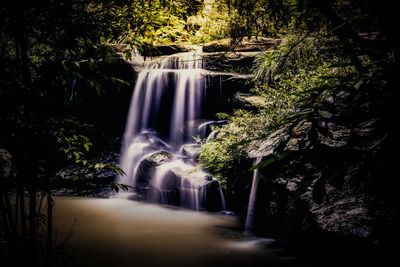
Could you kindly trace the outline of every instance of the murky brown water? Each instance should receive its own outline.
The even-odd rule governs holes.
[[[291,265],[292,261],[289,257],[277,256],[277,250],[270,247],[274,240],[266,239],[242,238],[241,233],[230,229],[237,227],[238,223],[235,217],[226,215],[214,214],[168,208],[151,204],[120,199],[99,199],[89,198],[55,197],[54,227],[57,232],[57,239],[58,243],[65,239],[76,219],[73,234],[64,250],[65,254],[72,259],[70,266],[152,266],[237,266],[282,266]]]

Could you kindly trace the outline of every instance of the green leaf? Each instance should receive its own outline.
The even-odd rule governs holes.
[[[122,84],[130,86],[130,83],[122,79],[117,78],[115,77],[111,77],[112,82],[114,83],[118,82]]]
[[[116,183],[112,182],[111,184],[110,182],[110,188],[117,193],[119,192],[119,189],[121,189],[125,191],[126,191],[130,188],[134,188],[130,186],[125,184]]]
[[[253,166],[248,170],[251,171],[252,171],[259,168],[263,168],[271,164],[276,161],[276,158],[272,157],[273,158],[270,158],[266,160],[262,161],[259,163]]]
[[[88,152],[90,148],[90,143],[84,143],[83,145],[86,151]]]
[[[105,167],[112,170],[118,174],[121,175],[126,175],[126,173],[121,168],[111,165],[106,165]]]
[[[96,163],[94,167],[96,169],[102,169],[108,165],[106,164]]]
[[[95,88],[98,95],[100,96],[102,92],[101,93],[101,88],[100,84],[96,83],[95,84]]]
[[[273,156],[270,158],[266,160],[262,161],[259,163],[253,166],[248,170],[251,171],[252,171],[259,168],[264,168],[273,163],[277,161],[280,161],[284,159],[288,156],[290,152],[288,151],[284,151],[278,156]]]
[[[319,110],[318,113],[323,117],[329,119],[332,117],[332,113],[331,113],[327,111],[323,111]]]
[[[81,153],[76,151],[73,151],[73,153],[76,159],[79,160],[81,156]]]

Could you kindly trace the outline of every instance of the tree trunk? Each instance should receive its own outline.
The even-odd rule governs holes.
[[[9,227],[11,231],[11,246],[12,244],[11,251],[13,255],[15,255],[17,250],[17,242],[18,244],[17,235],[17,226],[15,222],[14,224],[14,218],[13,213],[11,209],[11,205],[9,195],[9,193],[5,191],[4,193],[3,191],[3,195],[5,203],[6,212],[8,219]]]
[[[5,237],[7,244],[9,250],[11,251],[12,244],[11,243],[11,237],[10,230],[8,222],[6,210],[4,202],[3,193],[3,191],[0,191],[0,211]]]
[[[37,253],[36,249],[37,243],[37,224],[36,203],[36,187],[35,189],[33,185],[30,189],[29,196],[29,241],[30,247],[29,245],[30,259],[30,265],[34,267],[35,266],[37,265]]]
[[[53,207],[53,199],[51,193],[50,191],[47,195],[47,254],[49,258],[52,252],[52,225]]]
[[[19,193],[19,201],[20,217],[22,236],[22,247],[23,259],[26,260],[29,253],[28,238],[27,234],[26,219],[25,204],[24,193],[24,189],[25,188],[21,187],[18,189]]]

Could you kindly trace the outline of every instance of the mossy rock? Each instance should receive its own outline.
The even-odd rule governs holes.
[[[266,105],[266,101],[265,97],[237,92],[234,97],[234,103],[235,107],[242,109],[252,110],[257,111],[258,107]]]

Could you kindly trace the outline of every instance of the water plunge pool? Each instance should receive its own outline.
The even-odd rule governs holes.
[[[68,235],[72,233],[63,250],[64,258],[72,266],[134,266],[138,267],[151,266],[180,266],[184,267],[197,266],[293,266],[294,262],[292,258],[282,255],[279,248],[274,248],[272,239],[249,237],[243,237],[241,232],[237,231],[239,224],[237,217],[215,213],[207,213],[161,206],[148,203],[118,199],[79,198],[75,197],[56,197],[54,211],[54,227],[58,245],[65,241]]]

